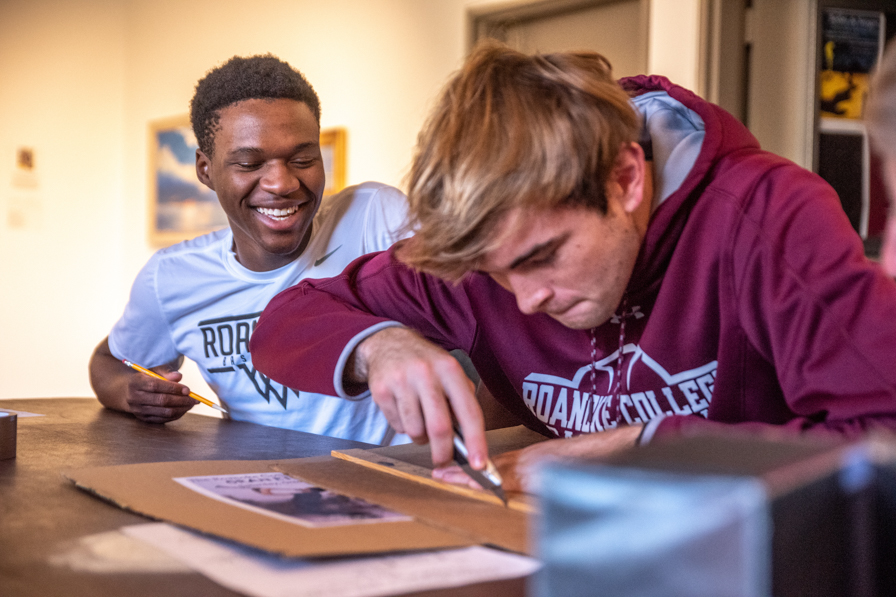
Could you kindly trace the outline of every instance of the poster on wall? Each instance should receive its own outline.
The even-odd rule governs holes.
[[[820,75],[820,113],[821,117],[858,120],[862,118],[870,75],[881,54],[884,41],[884,14],[880,12],[828,8],[822,11],[822,69]]]
[[[345,128],[330,128],[321,130],[320,142],[321,154],[324,166],[326,181],[324,192],[325,197],[340,191],[346,186],[346,143],[347,133]]]
[[[195,168],[195,154],[198,144],[187,115],[179,116],[150,123],[149,171],[149,242],[154,246],[166,246],[228,226],[228,221],[215,193],[202,184],[198,179]]]

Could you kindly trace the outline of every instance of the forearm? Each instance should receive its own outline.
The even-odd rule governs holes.
[[[97,346],[92,355],[89,364],[89,376],[91,385],[97,398],[105,407],[115,410],[126,412],[130,412],[127,400],[127,376],[132,374],[123,363],[112,355],[108,345],[108,337]]]
[[[95,350],[89,365],[90,378],[91,384],[100,402],[108,408],[130,413],[143,421],[150,423],[165,423],[179,418],[195,405],[196,401],[189,397],[189,388],[179,383],[181,375],[177,370],[181,360],[152,369],[162,377],[149,376],[130,369],[110,352],[107,338]]]
[[[782,424],[753,421],[726,423],[710,420],[694,415],[679,415],[667,416],[657,423],[650,436],[643,444],[648,443],[654,439],[701,434],[721,434],[740,433],[773,438],[802,436],[836,440],[861,438],[871,430],[878,429],[892,433],[896,431],[896,416],[889,414],[879,414],[875,413],[842,420],[819,420],[806,417],[796,417]],[[847,403],[850,398],[843,398]]]
[[[347,397],[352,393],[343,391],[344,369],[354,367],[347,358],[361,341],[382,328],[405,325],[418,331],[425,337],[447,349],[459,348],[468,352],[475,336],[475,327],[463,289],[431,278],[423,278],[391,257],[391,253],[379,253],[358,258],[338,277],[305,281],[274,296],[260,317],[249,344],[256,368],[277,382],[304,391]],[[355,375],[352,379],[359,380],[365,377]]]
[[[342,395],[334,374],[346,357],[351,356],[344,364],[345,369],[354,370],[353,352],[368,330],[388,320],[365,312],[355,304],[325,290],[315,288],[308,280],[282,292],[271,300],[259,319],[250,341],[250,349],[255,367],[275,381],[300,390],[329,395]],[[335,286],[341,278],[330,280]],[[366,379],[361,374],[359,381]]]

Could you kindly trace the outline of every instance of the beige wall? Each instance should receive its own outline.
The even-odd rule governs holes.
[[[153,250],[146,244],[146,133],[149,120],[185,113],[196,81],[205,71],[233,55],[272,52],[304,71],[322,98],[322,126],[346,126],[349,132],[348,183],[374,179],[401,186],[418,129],[441,84],[463,59],[467,6],[491,3],[487,0],[266,0],[253,3],[213,0],[3,0],[0,4],[0,398],[92,395],[87,378],[88,355],[122,312],[131,280]],[[688,61],[697,41],[665,31],[682,23],[652,22],[651,38],[662,39],[667,50],[685,58],[655,70],[688,85],[697,67]],[[15,171],[15,151],[20,145],[35,148],[36,175],[24,181]],[[674,0],[689,21],[699,0]]]
[[[765,149],[788,158],[807,168],[812,168],[815,88],[813,58],[815,50],[814,19],[817,8],[815,0],[754,0],[750,34],[753,44],[752,67],[753,72],[747,118],[751,130]]]
[[[125,11],[115,3],[96,0],[51,1],[5,0],[0,5],[0,397],[87,394],[86,357],[121,307],[124,277],[134,272],[123,267],[123,191],[132,196],[136,182],[124,185],[125,157]],[[36,173],[33,187],[14,185],[16,147],[29,146],[36,149]]]

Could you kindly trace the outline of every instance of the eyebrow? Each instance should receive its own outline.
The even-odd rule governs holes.
[[[229,152],[228,155],[235,156],[242,154],[259,154],[263,153],[263,149],[256,147],[239,147]],[[319,143],[311,141],[299,144],[294,147],[291,152],[293,154],[298,153],[309,148],[312,148],[320,144]]]
[[[528,261],[546,249],[557,247],[565,242],[569,237],[571,233],[567,232],[566,233],[548,240],[533,247],[524,254],[513,260],[507,269],[509,270],[513,270],[523,265]]]

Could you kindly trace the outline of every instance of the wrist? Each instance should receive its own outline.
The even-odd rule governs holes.
[[[388,328],[376,332],[366,337],[358,343],[346,364],[343,378],[349,383],[355,385],[365,385],[368,381],[370,370],[370,364],[378,354],[382,354],[384,342],[388,341],[389,337],[397,328]]]
[[[646,425],[640,423],[640,430],[638,434],[635,439],[634,445],[637,447],[641,446],[645,433]]]
[[[644,446],[650,443],[655,435],[660,424],[665,418],[665,416],[661,415],[650,420],[643,424],[642,423],[642,428],[636,442],[636,446]]]
[[[370,347],[373,335],[359,344],[352,353],[346,364],[344,371],[344,379],[347,384],[362,384],[366,383],[368,370],[367,363],[367,352],[365,349]]]

